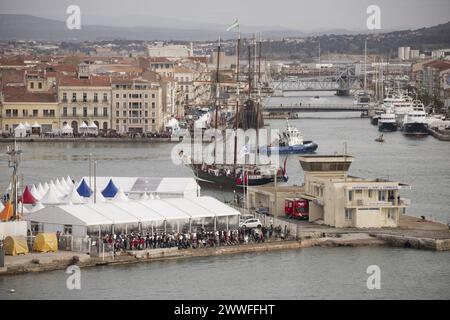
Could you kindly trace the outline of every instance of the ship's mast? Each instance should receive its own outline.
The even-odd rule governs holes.
[[[237,163],[237,137],[238,123],[239,107],[240,85],[239,79],[240,57],[240,41],[241,39],[240,30],[239,30],[237,42],[236,53],[236,88],[237,86],[236,93],[236,98],[235,119],[235,125],[234,123],[235,128],[234,149],[234,165],[238,164]]]
[[[13,146],[7,146],[8,161],[8,167],[13,168],[12,187],[13,213],[13,221],[18,219],[17,211],[18,213],[18,170],[22,152],[17,146],[16,140]]]
[[[365,40],[364,51],[364,92],[366,92],[367,76],[367,39]]]
[[[221,40],[219,36],[219,40],[217,54],[217,59],[215,89],[216,96],[215,101],[215,131],[217,135],[218,125],[218,120],[220,92],[220,79],[219,75],[220,63],[221,43]],[[214,143],[215,147],[214,148],[214,163],[216,159],[217,143],[217,136],[215,136]]]

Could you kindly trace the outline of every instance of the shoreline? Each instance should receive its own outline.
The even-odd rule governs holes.
[[[17,142],[38,143],[45,142],[43,143],[55,142],[60,143],[64,142],[79,143],[101,143],[110,142],[117,143],[124,142],[147,143],[178,143],[181,141],[174,141],[169,138],[103,138],[99,137],[95,138],[91,137],[71,138],[65,137],[67,138],[54,137],[56,138],[44,138],[31,137],[27,138],[0,138],[0,143],[10,143],[15,141]]]
[[[65,251],[60,251],[53,253],[33,253],[22,256],[5,256],[5,268],[0,268],[0,276],[7,276],[67,269],[69,265],[76,265],[81,268],[121,265],[167,260],[174,260],[199,257],[211,257],[232,254],[253,253],[286,250],[296,250],[314,247],[400,247],[408,249],[430,250],[439,252],[450,251],[450,236],[442,239],[389,233],[385,232],[343,232],[338,230],[335,233],[312,231],[300,235],[298,240],[277,240],[261,243],[257,243],[229,246],[220,246],[208,248],[186,249],[171,248],[163,249],[152,249],[123,252],[116,256],[95,257],[85,253]]]

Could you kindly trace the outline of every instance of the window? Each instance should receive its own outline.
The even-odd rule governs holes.
[[[75,118],[77,115],[77,109],[78,108],[74,107],[72,109],[72,114]]]
[[[13,115],[13,117],[18,117],[18,110],[17,109],[13,109],[12,111]]]
[[[152,108],[154,109],[156,106],[155,102],[152,102]]]
[[[348,193],[348,200],[351,201],[353,200],[353,193],[354,192],[350,191]]]
[[[96,107],[94,107],[94,117],[97,117],[98,115],[98,108]]]
[[[378,201],[385,201],[386,197],[385,196],[385,192],[383,191],[378,191]]]
[[[42,89],[42,84],[40,81],[38,84],[38,88],[41,89]]]
[[[87,93],[83,93],[83,102],[87,102]]]
[[[372,190],[368,190],[368,197],[371,198],[372,198]]]
[[[24,117],[28,117],[28,110],[24,109],[22,111],[22,116]]]
[[[118,111],[116,111],[116,117],[119,117],[120,116],[120,112]]]
[[[351,220],[353,219],[352,210],[353,209],[345,209],[345,220]]]
[[[67,102],[67,94],[68,93],[64,92],[62,97],[62,101],[65,102]]]
[[[83,107],[83,117],[87,117],[87,107]]]
[[[30,88],[33,89],[34,89],[34,82],[31,82],[30,84]]]
[[[96,93],[94,93],[94,102],[98,102],[98,94]]]
[[[395,214],[393,209],[388,209],[387,214],[387,218],[390,220],[395,220]]]
[[[119,102],[116,102],[116,108],[119,108],[120,106]]]
[[[105,107],[103,109],[103,116],[106,117],[108,116],[108,109],[109,108]]]
[[[12,113],[11,114],[11,109],[6,109],[6,117],[11,117]]]
[[[66,117],[67,117],[67,107],[63,107],[63,116]]]
[[[37,109],[33,109],[33,117],[38,117],[38,110]]]
[[[77,102],[77,98],[76,93],[72,93],[72,102]]]
[[[107,102],[108,100],[108,98],[107,93],[104,93],[103,96],[103,102]]]
[[[116,95],[117,100],[120,96],[119,94],[116,94]]]
[[[152,94],[152,95],[153,100],[156,96],[155,94]]]
[[[64,234],[67,235],[72,235],[72,231],[73,229],[72,225],[64,225]]]

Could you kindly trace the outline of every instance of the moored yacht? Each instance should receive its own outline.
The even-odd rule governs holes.
[[[404,118],[402,125],[402,130],[404,134],[411,135],[427,135],[428,133],[426,118],[427,117],[424,106],[420,101],[415,101],[413,105],[412,110],[407,113]]]
[[[387,109],[385,113],[381,114],[378,121],[378,130],[381,132],[390,132],[397,131],[398,126],[397,123],[395,115],[392,111],[391,109]]]

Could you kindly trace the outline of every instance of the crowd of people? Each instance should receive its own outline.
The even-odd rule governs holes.
[[[108,234],[104,236],[102,240],[104,245],[115,251],[138,250],[165,248],[176,248],[180,249],[213,247],[265,242],[273,237],[283,239],[289,238],[289,231],[280,227],[275,228],[271,225],[270,227],[254,228],[253,229],[243,228],[225,231],[205,231],[204,227],[194,232],[158,232],[153,233],[149,232],[144,233],[134,232],[127,234]]]

